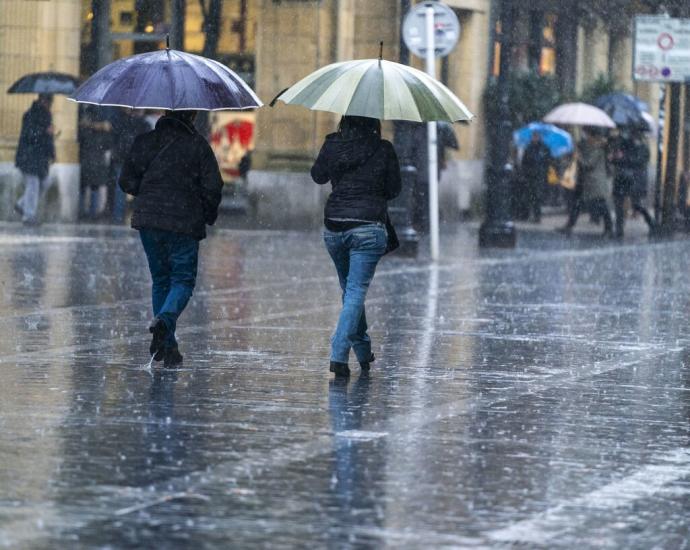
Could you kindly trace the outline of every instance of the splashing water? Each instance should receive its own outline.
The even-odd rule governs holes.
[[[149,363],[143,367],[143,370],[147,371],[151,376],[153,376],[152,365],[154,360],[155,354],[152,354]]]

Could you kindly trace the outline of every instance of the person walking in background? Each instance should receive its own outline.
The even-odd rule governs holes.
[[[544,142],[541,135],[538,131],[534,131],[531,136],[531,140],[529,144],[526,148],[522,157],[521,168],[523,176],[527,184],[529,211],[535,223],[541,223],[541,212],[543,197],[548,184],[547,177],[552,158],[549,149]]]
[[[81,172],[80,215],[89,219],[93,220],[99,217],[106,206],[101,199],[101,191],[108,183],[111,177],[110,170],[110,162],[112,154],[112,125],[106,116],[106,108],[93,105],[80,106],[80,116],[78,132],[79,152]]]
[[[40,94],[23,116],[20,136],[15,159],[16,167],[22,172],[24,181],[24,192],[20,199],[15,203],[15,210],[21,217],[24,225],[35,225],[39,224],[38,215],[38,209],[41,193],[47,188],[49,168],[51,163],[55,161],[54,131],[51,112],[53,96],[49,94]]]
[[[615,168],[613,195],[616,219],[615,234],[616,238],[622,238],[624,234],[625,214],[625,201],[626,197],[630,198],[632,208],[641,214],[648,226],[650,233],[654,231],[655,225],[652,217],[642,203],[647,191],[647,167],[650,157],[650,152],[643,135],[639,130],[635,129],[631,131],[624,130],[618,140],[613,160]]]
[[[381,125],[378,119],[354,116],[343,116],[336,133],[328,135],[311,170],[311,176],[318,185],[331,182],[332,190],[324,209],[324,243],[337,271],[342,292],[342,308],[331,341],[330,371],[341,377],[350,375],[348,364],[350,349],[354,352],[362,370],[368,371],[373,358],[364,305],[367,291],[374,275],[377,264],[387,250],[387,202],[397,196],[401,189],[401,177],[398,159],[391,143],[381,138]]]
[[[112,116],[113,149],[111,163],[112,174],[114,181],[118,181],[123,165],[132,148],[135,138],[149,131],[151,127],[140,111],[127,108],[121,108]],[[121,224],[124,222],[126,207],[126,195],[119,186],[114,185],[111,201],[112,205],[111,212],[113,223]]]
[[[156,361],[163,360],[166,367],[175,367],[183,362],[175,335],[178,319],[192,295],[196,280],[199,243],[206,235],[206,225],[213,225],[218,215],[223,182],[215,156],[209,144],[194,128],[195,111],[170,111],[158,121],[154,130],[137,137],[124,162],[118,183],[124,192],[135,196],[131,226],[138,230],[152,277],[152,301],[154,317],[149,327],[152,338],[149,351]]]
[[[567,224],[558,230],[567,235],[571,234],[583,207],[587,207],[592,214],[601,217],[604,222],[604,237],[613,237],[613,226],[607,198],[611,196],[611,178],[609,172],[608,146],[605,135],[601,135],[601,130],[595,127],[585,127],[583,131],[585,137],[578,143],[576,156],[577,162],[577,180],[576,198],[572,203]]]

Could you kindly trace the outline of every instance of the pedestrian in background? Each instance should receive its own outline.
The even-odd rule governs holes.
[[[54,130],[52,121],[51,108],[54,97],[50,94],[40,94],[37,99],[23,115],[19,141],[16,153],[15,162],[17,168],[22,172],[24,183],[24,191],[22,196],[15,204],[15,210],[21,217],[24,225],[35,225],[39,224],[38,215],[38,207],[41,194],[48,187],[48,176],[50,164],[55,161]]]
[[[106,108],[93,105],[82,105],[80,109],[80,115],[78,133],[80,165],[80,190],[80,215],[94,221],[102,214],[106,207],[106,200],[101,197],[111,179],[110,164],[112,153],[112,125],[108,118]]]
[[[643,133],[636,129],[630,130],[624,129],[617,141],[614,156],[615,175],[613,189],[613,193],[616,221],[615,234],[617,238],[622,238],[624,234],[625,214],[625,199],[629,196],[633,210],[641,214],[648,226],[650,233],[654,231],[655,224],[653,219],[642,203],[647,191],[647,167],[650,157],[650,152]]]
[[[112,118],[112,132],[113,142],[111,166],[113,180],[117,183],[125,161],[131,150],[136,137],[151,130],[151,126],[145,119],[141,111],[128,108],[117,109]],[[114,185],[111,199],[111,214],[113,223],[120,224],[124,222],[126,207],[126,195],[119,185]]]
[[[192,295],[196,280],[199,243],[206,235],[206,225],[213,225],[217,217],[223,183],[216,159],[210,146],[194,127],[195,111],[169,111],[158,120],[154,130],[137,137],[122,167],[119,184],[123,191],[135,197],[131,225],[137,229],[147,258],[152,279],[152,301],[154,317],[149,327],[152,338],[149,351],[156,361],[163,360],[166,367],[175,367],[183,362],[175,334],[177,321]]]
[[[527,184],[529,212],[534,222],[541,223],[541,212],[543,197],[546,191],[548,184],[547,177],[552,158],[549,149],[544,142],[541,135],[538,131],[532,131],[531,140],[529,144],[526,148],[522,157],[521,167],[522,175]]]
[[[381,125],[378,119],[354,116],[343,116],[336,133],[328,135],[311,170],[311,176],[318,185],[331,182],[332,190],[324,209],[324,242],[337,271],[342,292],[342,308],[331,341],[330,370],[337,376],[349,376],[350,372],[348,364],[350,349],[354,352],[362,370],[368,371],[373,358],[365,311],[365,297],[379,261],[388,249],[387,216],[387,202],[397,196],[401,189],[401,177],[398,159],[391,143],[381,138]]]
[[[571,234],[574,227],[583,208],[587,208],[591,214],[602,218],[604,222],[604,237],[613,237],[613,225],[607,200],[611,195],[611,170],[609,166],[609,156],[608,143],[606,137],[598,127],[583,127],[584,138],[578,143],[576,156],[577,162],[577,180],[576,197],[571,207],[567,224],[559,230],[567,235]]]

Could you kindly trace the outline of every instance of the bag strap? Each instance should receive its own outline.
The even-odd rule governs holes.
[[[157,152],[148,164],[146,168],[142,173],[142,178],[148,171],[151,167],[155,161],[157,159],[172,145],[180,139],[180,136],[177,136],[170,141],[162,148]]]

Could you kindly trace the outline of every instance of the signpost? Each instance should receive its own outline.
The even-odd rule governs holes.
[[[669,111],[664,130],[665,135],[671,137],[662,149],[663,137],[660,131],[658,138],[658,148],[662,155],[662,165],[666,167],[662,182],[663,169],[658,169],[655,196],[655,211],[661,234],[670,234],[674,231],[675,215],[675,203],[677,192],[676,170],[679,151],[678,137],[680,129],[680,83],[690,82],[690,19],[673,18],[665,16],[636,16],[635,21],[633,71],[634,79],[640,81],[666,83]]]
[[[662,16],[636,16],[635,21],[635,30],[633,72],[635,80],[657,82],[685,82],[690,80],[690,19],[681,19]]]
[[[435,57],[440,57],[448,55],[456,45],[460,34],[460,24],[453,10],[444,4],[434,1],[427,1],[417,5],[409,11],[403,23],[403,38],[408,48],[417,56],[425,59],[425,71],[435,79]],[[439,222],[438,199],[438,164],[437,127],[435,122],[429,122],[427,136],[428,155],[430,232],[431,248],[431,257],[434,262],[439,259]]]

